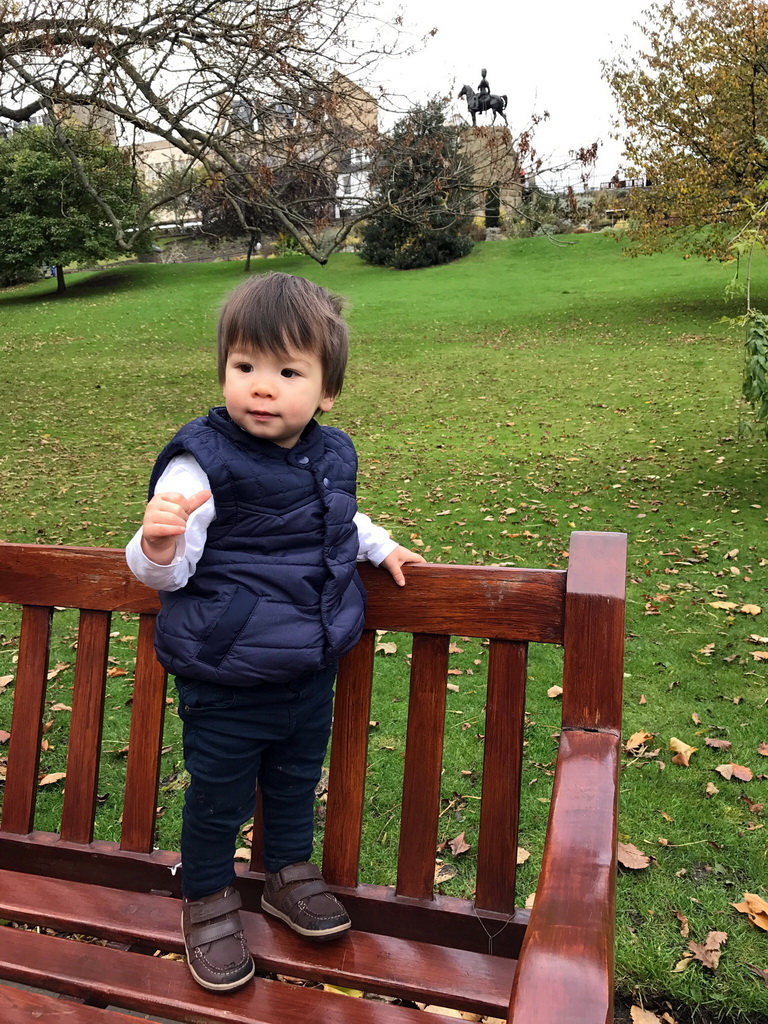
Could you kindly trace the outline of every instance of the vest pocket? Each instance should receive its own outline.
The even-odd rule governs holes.
[[[214,668],[218,667],[238,639],[260,600],[259,596],[236,584],[231,590],[231,594],[218,618],[201,643],[197,657],[199,661]]]

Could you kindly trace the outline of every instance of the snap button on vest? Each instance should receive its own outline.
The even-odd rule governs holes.
[[[300,456],[297,460],[297,462],[301,465],[307,465],[310,461],[308,457],[306,456]]]
[[[325,477],[323,480],[323,485],[328,488],[331,486],[331,482],[329,478]]]

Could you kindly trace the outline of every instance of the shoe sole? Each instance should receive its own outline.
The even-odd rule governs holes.
[[[271,915],[277,917],[290,927],[293,931],[304,937],[320,941],[331,939],[350,929],[351,925],[351,920],[345,923],[334,927],[320,931],[313,929],[308,929],[296,924],[290,917],[267,902],[262,895],[261,904],[262,909]]]
[[[198,984],[208,990],[222,992],[231,991],[244,985],[254,977],[255,971],[255,964],[252,959],[250,972],[244,977],[228,983],[216,983],[205,980],[196,973],[192,965],[192,962],[183,929],[183,916],[182,919],[182,935],[184,943],[187,960],[187,964],[194,979]]]

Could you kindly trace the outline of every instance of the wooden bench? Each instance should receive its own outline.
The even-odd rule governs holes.
[[[23,606],[16,679],[0,701],[14,701],[0,832],[0,919],[34,927],[0,927],[0,981],[20,982],[44,993],[0,985],[0,1019],[7,1024],[37,1021],[119,1024],[137,1011],[183,1021],[261,1024],[422,1024],[448,1015],[425,1016],[417,1002],[504,1018],[515,1024],[604,1024],[612,1019],[612,992],[617,782],[620,746],[626,539],[623,534],[573,533],[566,571],[432,565],[409,567],[404,591],[369,565],[360,569],[370,597],[366,630],[357,647],[344,658],[338,677],[322,864],[326,879],[348,906],[354,929],[336,942],[312,946],[260,911],[259,843],[255,839],[251,863],[239,865],[246,926],[258,971],[255,982],[228,996],[198,988],[179,959],[146,954],[182,951],[176,852],[153,849],[166,688],[165,675],[153,656],[153,625],[158,596],[130,577],[121,551],[0,544],[0,601]],[[475,901],[433,892],[450,636],[490,637]],[[368,751],[372,672],[377,628],[414,634],[396,886],[359,884],[358,869]],[[533,911],[514,908],[528,641],[564,646],[562,724],[545,850]],[[140,615],[120,842],[93,841],[109,644],[112,613]],[[64,796],[57,833],[34,830],[43,728],[51,698],[46,692],[53,610],[80,608]],[[286,984],[277,975],[352,988],[398,1000],[351,998],[316,985]]]

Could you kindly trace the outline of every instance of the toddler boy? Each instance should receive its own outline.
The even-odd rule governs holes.
[[[232,861],[239,829],[253,813],[257,780],[262,796],[266,882],[261,907],[307,938],[329,939],[350,928],[348,913],[327,888],[317,867],[311,863],[315,791],[330,734],[334,681],[338,659],[356,643],[364,626],[365,596],[355,569],[360,558],[384,565],[399,585],[405,584],[401,565],[425,559],[401,546],[357,510],[355,498],[357,459],[351,439],[342,430],[317,424],[315,413],[330,411],[342,386],[349,346],[339,298],[309,282],[283,273],[252,278],[232,292],[222,309],[218,334],[218,364],[225,404],[184,426],[161,452],[152,474],[143,525],[127,547],[127,561],[135,576],[161,593],[155,640],[158,659],[176,677],[186,765],[192,779],[186,794],[181,837],[184,942],[191,973],[204,988],[223,991],[237,988],[253,976],[254,966],[242,929]]]

